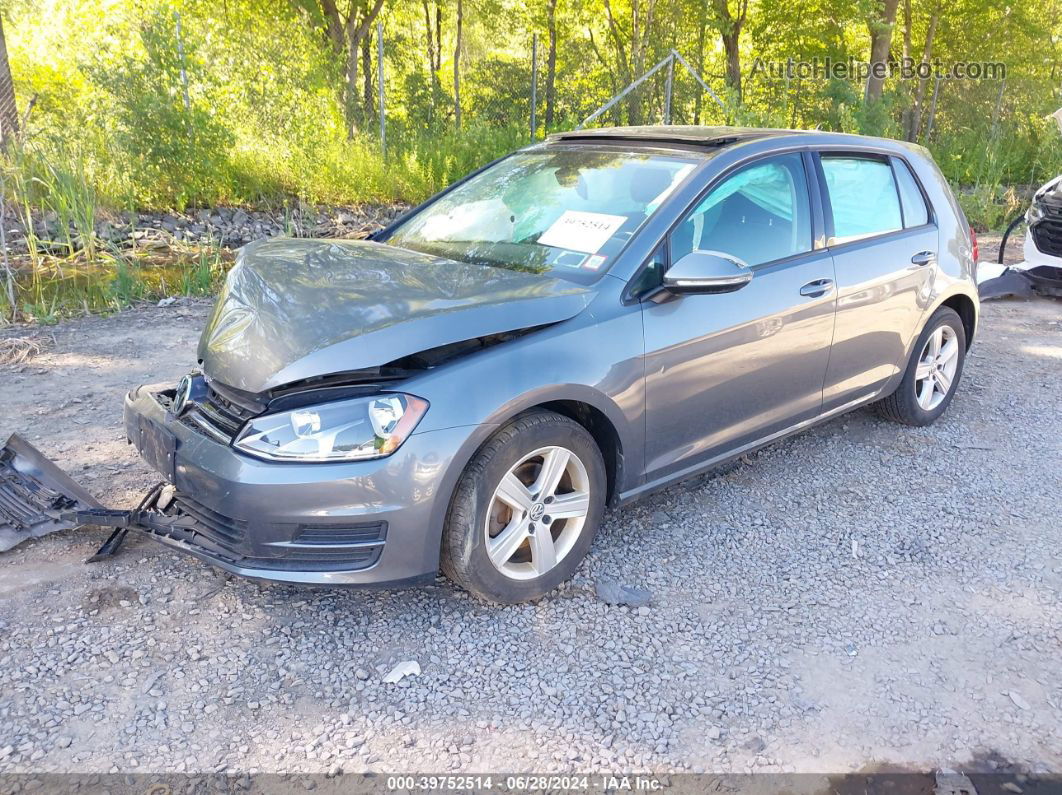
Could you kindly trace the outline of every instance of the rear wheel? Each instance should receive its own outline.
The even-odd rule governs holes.
[[[588,430],[570,419],[551,412],[537,411],[519,417],[497,432],[472,459],[459,481],[444,531],[441,568],[451,580],[486,599],[504,604],[540,598],[572,575],[589,548],[604,511],[606,481],[603,457]]]
[[[916,343],[902,381],[896,391],[876,404],[883,417],[901,423],[916,426],[930,425],[946,410],[954,395],[961,377],[966,352],[964,327],[957,313],[948,307],[942,307],[933,314]]]

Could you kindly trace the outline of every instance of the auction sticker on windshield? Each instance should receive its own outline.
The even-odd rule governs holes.
[[[567,210],[538,238],[538,244],[578,251],[594,255],[628,219],[624,216],[613,215],[590,212]]]

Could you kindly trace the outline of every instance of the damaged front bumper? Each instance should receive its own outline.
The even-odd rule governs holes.
[[[125,397],[126,435],[148,461],[166,480],[150,492],[138,508],[128,512],[107,510],[20,437],[12,437],[0,455],[0,537],[15,542],[56,530],[90,524],[118,528],[96,557],[113,552],[128,530],[143,532],[165,544],[240,576],[263,580],[320,585],[406,585],[432,579],[437,572],[440,537],[449,485],[442,482],[452,457],[468,436],[469,427],[414,433],[396,453],[385,459],[331,464],[299,464],[264,462],[241,454],[168,412],[168,395],[140,387]]]
[[[979,296],[982,300],[1007,297],[1030,298],[1036,296],[1062,298],[1062,257],[1049,254],[1038,249],[1032,233],[1026,234],[1023,250],[1024,260],[1018,263],[1009,265],[1003,264],[1006,241],[1011,231],[1024,217],[1018,217],[1007,230],[1000,245],[997,262],[979,262],[977,269],[977,280]]]
[[[0,450],[0,552],[10,549],[23,541],[74,526],[76,522],[70,515],[79,511],[102,510],[102,506],[87,492],[19,435],[12,434]]]
[[[1012,296],[1023,298],[1028,298],[1036,296],[1062,298],[1062,268],[1049,265],[1030,266],[1026,263],[1008,266],[991,263],[980,263],[978,269],[978,290],[981,301]]]

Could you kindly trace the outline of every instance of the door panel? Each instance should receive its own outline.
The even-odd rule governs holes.
[[[817,415],[821,411],[823,378],[827,367],[834,320],[835,292],[831,289],[815,298],[800,295],[801,288],[814,281],[835,279],[831,257],[819,250],[781,264],[757,267],[750,283],[736,292],[719,295],[688,295],[660,304],[646,304],[643,312],[646,355],[646,473],[649,481],[667,475]]]
[[[924,227],[887,238],[870,240],[833,253],[838,288],[836,325],[833,346],[824,389],[824,411],[873,394],[882,389],[906,364],[907,347],[919,329],[934,265],[914,265],[911,257],[923,251],[936,251],[938,236],[936,227]]]
[[[718,181],[672,231],[668,243],[671,264],[692,250],[720,251],[746,262],[754,273],[751,282],[732,293],[684,296],[642,306],[646,359],[646,475],[649,482],[685,469],[819,414],[833,328],[835,296],[833,260],[821,246],[822,226],[817,179],[808,177],[809,156],[787,152],[751,162]]]
[[[837,315],[832,349],[823,391],[823,411],[872,396],[882,390],[905,366],[908,345],[918,330],[935,267],[938,233],[911,174],[899,159],[825,152],[819,158],[820,181],[825,187],[823,201],[829,246],[833,257],[837,283]]]

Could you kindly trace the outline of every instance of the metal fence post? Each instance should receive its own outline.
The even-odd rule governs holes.
[[[664,125],[671,125],[672,96],[675,59],[673,54],[669,56],[669,60],[666,77],[665,91]]]
[[[941,79],[939,73],[936,77],[934,87],[926,130],[925,143],[929,144],[933,130],[939,90]]]
[[[689,74],[718,105],[723,112],[726,113],[726,106],[720,98],[704,81],[700,75],[683,57],[676,49],[671,49],[671,57],[679,62],[686,70]]]
[[[188,86],[188,82],[183,45],[181,38],[181,29],[180,12],[174,11],[176,26],[175,30],[177,47],[180,65],[180,76],[182,83],[184,106],[187,113],[190,109],[190,102]]]
[[[991,137],[995,138],[998,131],[1001,115],[1002,106],[1006,85],[1006,77],[1001,82],[992,118]]]
[[[537,129],[536,110],[537,106],[537,64],[538,34],[534,32],[532,44],[531,83],[530,133],[530,139],[533,143],[536,139]]]
[[[386,124],[384,78],[384,50],[382,21],[377,21],[376,29],[377,37],[377,54],[378,66],[377,71],[379,118],[381,155],[386,159]]]
[[[14,271],[9,261],[6,234],[6,196],[4,180],[4,175],[0,171],[0,261],[2,261],[5,277],[6,297],[10,314],[10,318],[13,322],[17,317],[17,307],[16,288]]]

